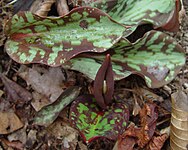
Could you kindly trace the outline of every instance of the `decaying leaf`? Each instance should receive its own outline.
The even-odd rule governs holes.
[[[47,15],[51,8],[52,4],[56,2],[56,0],[35,0],[33,4],[31,6],[29,10],[31,12],[37,15],[42,16],[47,16]]]
[[[78,96],[80,92],[80,88],[78,87],[70,87],[62,93],[58,99],[53,103],[52,104],[42,108],[36,115],[34,119],[33,120],[33,124],[47,126],[53,122],[58,116],[61,111],[68,105]]]
[[[167,134],[164,134],[160,135],[152,137],[151,141],[149,143],[147,146],[146,150],[161,150],[162,146],[163,148],[164,143],[168,137],[168,135]]]
[[[15,113],[11,112],[0,112],[0,134],[8,134],[23,127],[23,123],[20,120]]]
[[[158,116],[156,109],[156,106],[153,104],[148,103],[148,104],[145,105],[143,109],[141,109],[140,113],[141,125],[140,134],[136,135],[138,136],[138,142],[137,140],[138,145],[142,148],[149,142],[153,135],[156,127],[156,123]]]
[[[134,124],[130,124],[130,125],[120,137],[119,135],[119,139],[118,139],[114,148],[114,150],[122,150],[125,148],[129,148],[127,149],[133,150],[133,148],[135,145],[136,144],[141,148],[143,149],[149,142],[151,139],[154,133],[156,126],[156,121],[158,116],[156,112],[156,108],[154,104],[152,103],[148,103],[144,105],[144,106],[141,110],[139,115],[140,115],[141,122],[140,127],[135,126]]]
[[[81,7],[72,10],[69,14],[58,18],[43,18],[33,14],[30,12],[25,12],[19,13],[13,16],[11,20],[6,24],[5,31],[9,38],[5,45],[7,53],[16,61],[20,63],[42,63],[53,66],[58,66],[62,64],[71,58],[81,53],[86,52],[104,52],[120,39],[123,35],[123,32],[126,31],[126,28],[110,19],[108,15],[100,10],[95,8],[89,7]]]
[[[30,1],[26,0],[14,0],[9,3],[10,5],[13,4],[13,13],[15,14],[19,12],[20,11],[28,11],[32,4],[35,0],[28,0]]]
[[[123,134],[119,136],[117,141],[113,149],[114,150],[133,150],[134,146],[136,143],[137,139],[135,138],[136,134],[135,126],[132,124],[129,125],[129,126]]]
[[[94,94],[96,101],[99,105],[101,108],[106,109],[106,107],[112,103],[112,98],[114,91],[114,82],[112,66],[110,56],[108,53],[103,63],[99,69],[96,75],[96,77],[94,81]]]
[[[180,149],[185,150],[187,149],[188,141],[188,105],[188,95],[187,95],[182,91],[181,90],[177,92],[172,94],[171,98],[172,102],[172,106],[171,121],[170,139],[170,143],[171,147],[172,150],[178,150]]]
[[[60,67],[56,68],[51,68],[47,69],[43,67],[37,65],[33,65],[32,69],[25,66],[21,67],[19,71],[19,75],[26,81],[28,86],[31,86],[33,90],[32,94],[33,96],[32,105],[36,111],[38,111],[43,107],[52,103],[57,100],[58,97],[60,96],[64,89],[64,85],[63,82],[65,79],[64,75]]]
[[[12,81],[9,79],[4,75],[0,74],[0,77],[5,87],[6,92],[7,96],[7,99],[11,102],[15,103],[22,104],[29,102],[32,98],[32,97],[31,93],[24,88],[17,84],[16,82]]]
[[[129,118],[129,114],[127,106],[123,103],[114,103],[105,111],[101,111],[96,102],[96,101],[92,95],[85,95],[79,97],[72,103],[70,111],[70,120],[71,124],[79,130],[83,138],[84,142],[88,143],[95,139],[99,137],[104,137],[112,140],[116,140],[118,136],[119,135],[123,133],[123,132],[126,128]]]
[[[19,150],[24,150],[24,145],[19,141],[13,141],[11,142],[5,139],[1,139],[2,142],[5,143],[8,147],[8,149],[12,149],[10,148],[14,149]]]
[[[71,127],[70,126],[68,123],[60,119],[57,119],[56,121],[47,128],[47,132],[57,138],[62,140],[63,141],[62,148],[62,149],[69,150],[67,149],[74,150],[75,150],[78,142],[78,131],[75,129]]]
[[[61,16],[62,16],[68,13],[69,13],[69,9],[67,3],[67,1],[65,0],[57,0],[56,3],[57,7],[57,11],[60,17]]]

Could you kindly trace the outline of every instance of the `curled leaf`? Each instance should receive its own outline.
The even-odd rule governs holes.
[[[104,137],[112,140],[116,140],[118,136],[118,135],[122,134],[126,127],[129,119],[129,114],[128,109],[126,105],[122,103],[113,103],[109,108],[107,111],[101,111],[96,102],[96,101],[92,95],[85,95],[79,97],[72,103],[70,111],[70,120],[71,124],[79,130],[83,138],[83,139],[86,143],[90,142],[95,139],[100,137]]]
[[[33,124],[48,126],[50,124],[56,119],[61,111],[68,105],[79,95],[80,89],[81,88],[75,87],[71,87],[63,92],[58,99],[58,100],[53,103],[49,105],[44,107],[38,112],[33,120]]]
[[[120,40],[114,47],[106,52],[99,55],[94,53],[88,54],[82,54],[77,58],[72,59],[64,65],[64,67],[82,72],[92,79],[94,80],[98,69],[99,69],[102,60],[104,60],[106,53],[110,53],[113,68],[114,76],[114,80],[119,80],[128,76],[131,74],[138,74],[142,76],[145,80],[148,86],[154,88],[160,87],[170,82],[177,74],[185,63],[185,54],[183,48],[172,38],[165,34],[161,32],[155,31],[150,31],[145,34],[142,38],[138,40],[134,43],[130,43],[125,39]]]
[[[96,99],[97,102],[101,108],[105,109],[106,107],[107,106],[112,103],[112,98],[114,90],[114,82],[112,66],[110,56],[111,55],[107,54],[105,59],[103,63],[99,69],[96,75],[96,77],[94,83],[94,95]]]
[[[172,98],[171,96],[172,102],[172,107],[171,124],[170,137],[170,141],[171,149],[175,150],[176,149],[180,149],[185,150],[187,149],[188,141],[188,105],[188,95],[186,95],[183,91],[179,91],[177,92],[172,94]]]
[[[41,16],[47,16],[48,13],[51,9],[52,4],[55,3],[56,0],[35,0],[31,7],[30,6],[30,11],[35,14]]]
[[[175,1],[175,0],[127,0],[102,0],[104,1],[98,0],[83,0],[79,1],[77,0],[72,2],[74,3],[72,4],[84,6],[89,6],[96,7],[102,10],[110,15],[113,19],[119,23],[123,24],[126,26],[130,26],[134,32],[135,28],[132,26],[137,26],[143,24],[153,24],[154,28],[158,28],[161,27],[164,29],[169,30],[173,30],[173,26],[174,27],[176,31],[179,26],[178,21],[178,13],[179,9],[177,6],[180,0]],[[177,5],[176,4],[177,1]]]

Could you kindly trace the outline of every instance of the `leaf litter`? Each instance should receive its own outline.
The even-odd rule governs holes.
[[[30,115],[26,115],[27,119],[22,119],[23,115],[18,114],[17,118],[20,118],[25,125],[22,129],[16,129],[9,133],[3,135],[4,140],[0,141],[3,148],[14,148],[21,149],[25,147],[29,149],[46,149],[50,148],[55,149],[80,149],[101,149],[99,148],[109,149],[109,146],[104,146],[106,145],[113,144],[116,140],[106,142],[104,138],[95,139],[87,146],[82,142],[76,130],[71,129],[69,135],[67,132],[71,126],[68,122],[69,112],[70,105],[66,106],[66,110],[64,115],[59,117],[58,116],[62,109],[58,109],[58,113],[52,121],[42,125],[48,126],[44,128],[40,126],[32,125],[30,121],[39,113],[49,107],[54,108],[58,101],[58,94],[61,95],[66,88],[80,83],[81,78],[73,71],[76,77],[72,83],[66,83],[67,78],[69,78],[61,69],[51,68],[41,65],[28,65],[26,71],[23,72],[17,71],[11,65],[8,71],[4,66],[2,71],[8,73],[7,77],[3,76],[4,82],[4,86],[0,85],[1,90],[3,91],[0,99],[0,103],[3,113],[9,113],[8,109],[14,110],[16,115],[19,111],[17,107],[19,103],[25,106],[20,108],[23,110],[26,108]],[[137,110],[138,107],[143,108],[139,111],[136,112],[146,114],[148,115],[140,115],[140,119],[136,114],[133,118],[131,114],[130,122],[134,122],[135,125],[130,124],[130,125],[125,132],[128,134],[123,134],[127,140],[128,144],[122,139],[118,139],[117,144],[118,142],[123,143],[116,146],[126,149],[135,149],[135,143],[138,143],[138,147],[144,147],[147,149],[159,149],[163,148],[167,149],[170,143],[164,144],[164,143],[169,136],[165,134],[159,134],[157,131],[169,126],[170,120],[166,121],[162,118],[160,121],[156,120],[156,114],[152,106],[146,107],[145,103],[147,103],[148,99],[152,100],[152,103],[158,110],[159,119],[164,117],[168,119],[168,114],[171,113],[169,108],[171,104],[170,99],[170,94],[176,92],[181,82],[182,84],[182,75],[184,78],[184,82],[188,81],[187,74],[180,73],[176,79],[172,83],[168,84],[171,92],[166,95],[163,89],[158,89],[141,90],[144,82],[139,80],[135,82],[138,76],[132,75],[134,79],[128,78],[115,83],[115,88],[113,98],[113,102],[117,100],[129,103],[128,107],[130,112]],[[188,50],[185,31],[188,30],[185,26],[181,25],[180,28],[182,36],[176,35],[176,40],[181,39],[184,49]],[[19,89],[25,93],[25,91],[29,92],[33,99],[23,98],[24,101],[15,101],[15,105],[10,101],[11,93],[16,93],[17,97],[13,94],[13,99],[19,99],[23,97],[22,93],[20,97]],[[18,132],[19,131],[25,133],[25,127],[27,128],[26,141],[20,138],[16,138],[12,141],[10,136],[7,141],[7,136]],[[18,75],[24,78],[27,84],[26,89],[19,87],[20,81],[11,81],[12,77]],[[155,67],[150,67],[149,72],[151,72],[159,79],[169,73],[167,71],[157,72]],[[90,83],[86,79],[84,82],[84,91],[81,91],[80,95],[90,93],[87,88]],[[99,64],[96,70],[92,72],[90,76],[95,76],[98,70],[105,57],[95,60]],[[68,3],[68,8],[76,2],[76,7],[80,6],[82,1],[73,1]],[[66,9],[64,13],[58,11],[60,15],[68,13],[66,4],[61,2],[61,7]],[[85,30],[89,27],[87,22],[81,21],[81,27]],[[77,61],[74,57],[75,62],[74,65],[80,63],[83,64],[87,61],[88,65],[93,60],[85,61]],[[47,92],[51,85],[44,83],[49,81],[53,85],[56,90],[51,89],[49,93]],[[122,65],[117,66],[112,62],[116,71],[121,71],[122,68],[117,68]],[[161,26],[165,29],[170,27],[168,25],[173,25],[173,21],[166,26],[167,27]],[[111,8],[115,6],[115,1],[109,5]],[[89,5],[93,3],[93,0],[91,3],[84,0],[85,4]],[[25,78],[24,74],[28,76],[30,71],[32,76]],[[169,101],[168,107],[160,104],[163,104]],[[105,11],[110,9],[107,7],[101,8]],[[9,93],[2,87],[8,88]],[[138,132],[139,132],[138,136],[132,136]],[[138,84],[137,90],[133,87]],[[100,6],[100,0],[98,5],[96,0],[96,5]],[[87,79],[87,73],[83,78]],[[182,86],[186,90],[186,84]],[[133,103],[136,97],[136,105]],[[145,141],[140,137],[146,137]],[[92,69],[93,64],[88,67]],[[127,76],[129,76],[130,72],[127,72]],[[164,73],[160,77],[159,73]],[[55,97],[51,97],[50,92]],[[61,81],[57,84],[56,80]],[[48,10],[46,8],[45,12],[46,14]],[[4,63],[2,59],[0,64]],[[161,96],[162,98],[165,101],[161,101]],[[121,91],[117,91],[119,87]],[[34,101],[38,104],[34,105]],[[164,111],[168,109],[168,113]],[[186,10],[188,8],[184,5]],[[132,28],[132,33],[133,31],[135,28]],[[83,68],[88,66],[86,64]],[[38,82],[42,85],[40,86],[37,82]],[[16,66],[20,69],[19,65]],[[67,69],[66,72],[70,73]],[[13,85],[14,89],[10,86]],[[43,74],[45,78],[42,78]],[[14,88],[18,87],[18,90]],[[43,104],[40,104],[41,100]],[[136,129],[142,129],[139,131]],[[43,89],[45,86],[46,90]],[[185,71],[186,73],[187,65]],[[55,86],[53,83],[54,80]],[[9,116],[4,117],[8,118]],[[22,1],[18,1],[18,3]],[[155,25],[157,29],[156,23]],[[69,61],[68,64],[70,66]]]

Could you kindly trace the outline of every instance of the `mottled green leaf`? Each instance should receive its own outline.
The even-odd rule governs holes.
[[[22,12],[13,16],[6,25],[5,30],[6,34],[9,38],[6,42],[5,47],[8,54],[16,61],[20,63],[42,63],[53,66],[57,66],[61,64],[80,53],[87,52],[103,52],[112,47],[114,43],[118,42],[122,36],[124,31],[127,29],[111,20],[107,14],[103,12],[98,9],[89,7],[83,7],[74,9],[68,14],[62,17],[58,18],[43,18],[33,14],[29,12]]]
[[[58,116],[61,111],[68,105],[78,96],[80,92],[80,88],[78,87],[71,87],[63,92],[61,96],[53,103],[49,105],[44,107],[38,112],[37,113],[33,120],[33,124],[42,125],[46,126],[52,123]]]
[[[129,112],[127,106],[123,103],[113,103],[109,108],[107,111],[101,111],[97,104],[96,105],[96,101],[92,95],[83,95],[85,96],[81,96],[74,101],[71,106],[70,113],[70,118],[71,124],[79,130],[82,136],[84,141],[87,143],[99,137],[105,137],[112,140],[116,140],[118,136],[119,135],[123,133],[123,132],[126,128],[129,118]]]
[[[90,53],[92,54],[84,54],[77,58],[71,60],[64,66],[67,68],[79,71],[87,75],[92,79],[95,79],[96,74],[105,57],[106,53],[108,53],[111,55],[112,65],[114,73],[114,79],[119,80],[128,76],[132,73],[142,75],[150,87],[155,88],[162,86],[170,82],[177,74],[185,63],[185,54],[181,46],[177,44],[177,42],[172,38],[161,32],[155,31],[151,31],[146,33],[143,38],[139,39],[136,43],[130,43],[125,39],[123,39],[113,47],[114,48],[109,50],[105,53],[99,54]]]
[[[82,6],[89,6],[96,7],[102,10],[107,13],[116,21],[127,26],[136,26],[145,23],[150,23],[154,25],[154,28],[158,28],[163,26],[169,22],[173,17],[173,16],[177,15],[177,14],[179,10],[176,11],[176,5],[175,0],[83,0],[79,1],[77,0],[72,2],[76,5],[76,3]],[[176,24],[178,22],[177,18],[173,18],[177,20],[176,21],[172,23]]]

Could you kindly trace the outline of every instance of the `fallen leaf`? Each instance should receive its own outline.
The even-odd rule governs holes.
[[[5,139],[1,139],[1,141],[5,143],[9,148],[8,149],[11,147],[12,148],[18,150],[24,150],[24,145],[19,141],[13,141],[11,142]]]
[[[62,148],[64,150],[64,149],[67,150],[72,149],[70,150],[75,150],[77,145],[78,139],[78,131],[71,127],[70,126],[69,124],[61,119],[57,119],[56,121],[47,128],[48,133],[54,136],[58,139],[61,139],[63,141]]]
[[[34,65],[33,68],[22,67],[24,68],[19,70],[19,75],[27,82],[28,86],[30,85],[34,91],[33,91],[32,95],[33,94],[32,106],[34,107],[36,111],[38,111],[43,107],[52,103],[57,100],[57,99],[61,94],[63,92],[63,88],[64,88],[63,82],[65,79],[64,75],[60,67],[54,68],[45,69],[44,67],[41,67],[37,65]]]
[[[28,0],[30,1],[26,0],[18,0],[14,1],[15,3],[13,5],[13,10],[14,14],[18,13],[20,11],[28,11],[32,4],[35,0]]]
[[[147,146],[146,150],[161,150],[161,149],[163,146],[168,137],[168,135],[167,134],[163,134],[161,135],[160,135],[152,137],[152,138],[148,145]]]
[[[33,120],[33,124],[40,125],[48,126],[49,125],[56,119],[61,111],[69,104],[78,96],[80,92],[80,88],[75,86],[73,87],[71,87],[64,91],[57,100],[53,103],[49,105],[44,107],[38,112],[37,113]]]
[[[56,3],[57,7],[57,11],[60,17],[61,16],[62,16],[68,13],[69,13],[69,9],[67,3],[67,1],[65,0],[57,0]]]
[[[136,143],[137,139],[134,137],[136,137],[135,133],[136,135],[135,130],[136,132],[135,127],[132,123],[130,126],[129,124],[129,126],[123,134],[119,136],[117,141],[113,149],[114,150],[133,150],[134,146]]]
[[[156,126],[157,114],[156,110],[156,106],[152,103],[148,103],[144,105],[144,106],[140,111],[140,118],[141,122],[140,127],[135,126],[133,123],[129,125],[129,126],[122,135],[120,135],[118,139],[114,148],[114,150],[123,150],[127,148],[127,150],[133,150],[133,146],[134,148],[135,144],[138,144],[139,147],[143,149],[148,143],[151,139],[154,133]]]
[[[141,128],[139,134],[137,134],[138,140],[137,142],[140,147],[142,148],[149,142],[153,135],[155,131],[156,125],[156,123],[158,116],[156,108],[156,105],[153,103],[148,103],[146,104],[145,104],[143,108],[141,110],[139,114],[140,116],[141,124]]]
[[[4,85],[6,91],[7,97],[7,98],[10,102],[14,102],[13,103],[22,105],[28,102],[32,99],[32,97],[31,93],[24,88],[17,84],[16,82],[12,81],[5,76],[1,74],[0,73],[0,77]]]
[[[48,13],[51,9],[52,4],[55,3],[56,0],[35,0],[33,4],[31,6],[29,10],[31,12],[40,16],[47,16]]]
[[[81,135],[83,138],[84,142],[88,143],[100,137],[106,138],[112,140],[116,140],[118,136],[118,135],[122,134],[124,130],[125,130],[128,123],[129,117],[129,111],[125,103],[114,103],[110,106],[105,111],[100,108],[97,104],[96,100],[94,99],[93,95],[85,95],[78,97],[72,104],[70,110],[70,119],[71,125],[79,130]]]
[[[0,112],[0,134],[8,134],[17,130],[23,127],[23,123],[20,120],[15,113],[11,112]]]
[[[23,128],[16,131],[15,131],[7,136],[8,141],[12,142],[15,141],[20,141],[24,146],[25,144],[27,139],[26,130],[27,125],[26,124]]]

